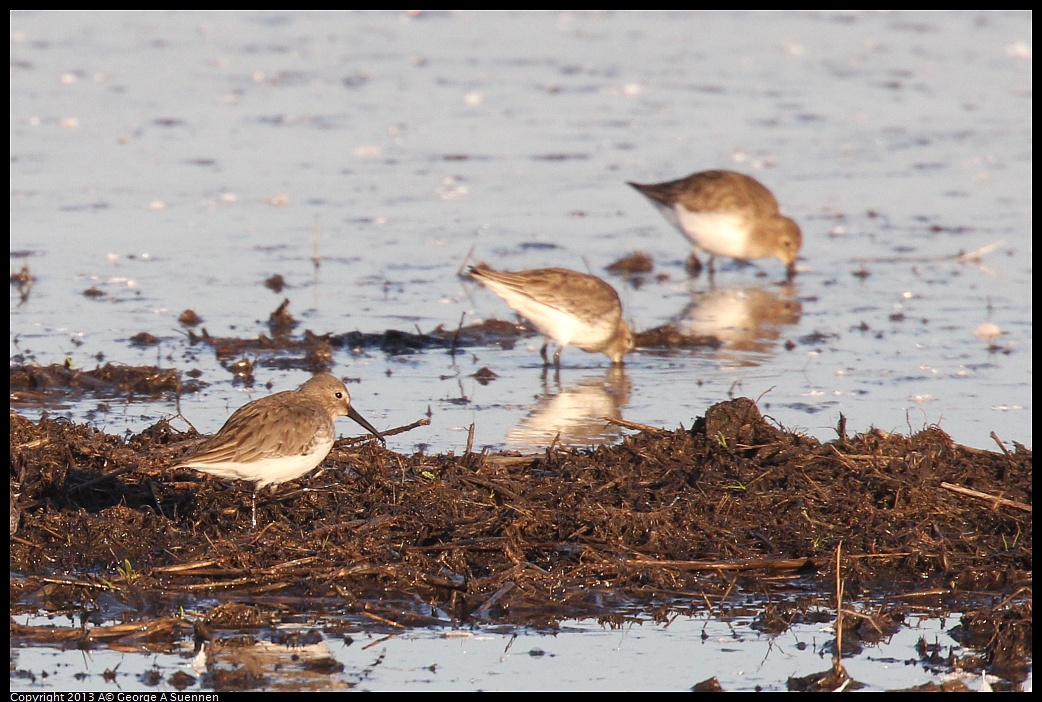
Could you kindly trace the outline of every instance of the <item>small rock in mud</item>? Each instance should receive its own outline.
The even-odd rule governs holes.
[[[275,274],[264,281],[264,286],[276,293],[281,293],[286,286],[285,278],[280,274]]]
[[[159,337],[146,332],[141,332],[130,338],[131,343],[136,346],[146,347],[156,345],[160,343]]]
[[[653,270],[653,259],[646,253],[642,251],[637,251],[629,255],[619,259],[607,266],[606,270],[614,274],[623,275],[634,275],[651,273]]]
[[[255,382],[254,373],[254,362],[247,358],[243,357],[225,366],[237,379],[242,381],[251,386]]]
[[[486,385],[499,376],[486,367],[483,367],[474,373],[470,376],[474,378],[482,385]]]
[[[271,315],[268,322],[269,328],[274,337],[286,337],[298,323],[288,311],[289,303],[288,297]]]
[[[192,309],[187,309],[179,315],[178,320],[181,325],[187,327],[193,327],[199,325],[203,320]]]

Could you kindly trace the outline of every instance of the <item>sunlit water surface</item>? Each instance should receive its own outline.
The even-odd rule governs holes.
[[[672,354],[639,348],[615,374],[604,356],[566,349],[559,381],[543,375],[535,336],[509,350],[493,347],[389,356],[378,350],[340,350],[332,372],[349,379],[355,407],[381,429],[430,416],[431,425],[393,438],[388,447],[403,453],[461,451],[473,424],[475,445],[536,451],[555,440],[578,446],[614,441],[627,432],[602,417],[665,427],[687,426],[709,406],[737,394],[757,398],[762,411],[785,427],[827,440],[843,414],[852,433],[873,427],[906,433],[937,423],[960,443],[997,451],[995,439],[1031,445],[1032,331],[1032,15],[1028,12],[676,12],[16,12],[11,15],[11,270],[29,269],[32,289],[11,286],[11,362],[156,365],[200,372],[205,391],[181,398],[180,411],[200,431],[213,432],[241,403],[306,380],[305,370],[281,370],[257,355],[256,386],[244,387],[204,345],[189,346],[177,316],[191,308],[215,336],[256,337],[285,298],[303,333],[427,331],[513,315],[497,296],[457,276],[464,262],[481,260],[508,270],[559,265],[602,275],[620,291],[627,319],[640,331],[669,322],[691,333],[715,333],[725,346]],[[663,181],[708,168],[733,168],[761,178],[803,228],[805,242],[795,283],[784,287],[781,265],[767,260],[745,269],[724,261],[713,282],[684,273],[687,243],[626,181]],[[718,669],[667,678],[634,659],[622,678],[614,662],[648,641],[684,636],[674,627],[584,632],[580,649],[603,645],[604,670],[586,676],[558,646],[570,635],[513,642],[501,636],[454,640],[416,634],[387,646],[449,646],[471,656],[420,655],[417,667],[385,687],[686,687]],[[50,411],[118,433],[136,432],[178,413],[175,401],[111,403],[92,398]],[[605,272],[606,265],[639,249],[653,258],[655,271],[638,285]],[[725,626],[705,644],[691,633],[684,656],[701,658]],[[755,677],[763,655],[757,651],[732,667]],[[129,339],[143,331],[160,337],[159,345],[139,349]],[[278,295],[262,283],[278,273],[289,285]],[[484,385],[472,375],[483,367],[498,377]],[[766,658],[775,662],[791,655],[787,644]],[[552,652],[537,660],[526,653],[535,646]],[[474,670],[454,667],[481,657]]]

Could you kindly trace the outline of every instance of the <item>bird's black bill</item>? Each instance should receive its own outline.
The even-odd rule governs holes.
[[[380,440],[383,445],[386,445],[386,441],[380,432],[374,427],[352,407],[348,407],[348,417],[350,418],[367,430],[377,438]]]

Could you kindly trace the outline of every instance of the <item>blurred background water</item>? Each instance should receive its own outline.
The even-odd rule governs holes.
[[[853,429],[916,430],[934,422],[968,445],[995,448],[989,435],[1031,443],[1031,16],[1025,13],[411,12],[18,12],[11,15],[11,271],[27,265],[35,280],[24,304],[12,285],[11,358],[89,367],[103,360],[201,370],[207,391],[184,399],[182,410],[203,432],[216,430],[229,410],[261,394],[302,383],[307,372],[259,371],[259,389],[236,387],[206,346],[188,347],[177,315],[191,308],[212,335],[253,337],[284,298],[303,328],[319,333],[413,331],[514,315],[499,299],[456,276],[467,257],[510,269],[558,265],[601,274],[621,291],[627,318],[641,331],[672,320],[705,329],[708,316],[723,339],[750,330],[755,341],[688,353],[637,352],[626,364],[627,398],[617,409],[626,420],[670,427],[685,424],[731,393],[749,395],[781,424],[827,439],[842,412]],[[411,422],[430,409],[432,426],[404,436],[397,449],[458,450],[473,422],[477,444],[505,447],[524,417],[546,399],[534,339],[510,352],[488,347],[455,359],[442,351],[391,357],[377,351],[338,354],[333,372],[359,381],[355,402],[382,427]],[[707,168],[733,168],[762,179],[804,229],[805,244],[795,285],[783,289],[777,261],[745,269],[725,265],[712,288],[705,277],[691,281],[682,268],[689,246],[625,180],[662,181]],[[177,410],[169,404],[124,406],[88,415],[111,431],[138,430]],[[559,392],[593,387],[604,379],[605,359],[569,349]],[[638,286],[603,271],[606,265],[638,249],[653,257],[655,272]],[[159,347],[137,348],[128,340],[142,331],[161,337]],[[996,245],[977,265],[951,257]],[[486,386],[469,376],[482,366],[499,376]],[[262,284],[275,273],[289,286],[277,295]],[[90,400],[67,411],[80,418],[97,408]]]

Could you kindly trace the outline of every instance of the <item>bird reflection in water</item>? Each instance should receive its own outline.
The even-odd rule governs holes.
[[[629,402],[631,387],[630,380],[621,366],[613,366],[604,373],[587,376],[563,388],[559,382],[549,384],[547,374],[543,374],[544,392],[526,416],[505,436],[505,443],[512,448],[523,450],[542,449],[554,443],[569,447],[584,447],[613,443],[623,436],[624,427],[611,423],[607,419],[621,419],[621,411]]]
[[[802,307],[791,282],[780,286],[748,286],[736,285],[695,292],[689,304],[675,321],[678,330],[691,336],[713,336],[723,342],[718,353],[739,365],[758,365],[768,360],[775,351],[785,327],[798,324],[802,313]]]

